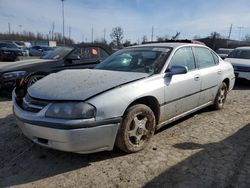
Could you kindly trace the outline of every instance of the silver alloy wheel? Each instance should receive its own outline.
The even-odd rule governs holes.
[[[218,100],[219,105],[223,105],[225,103],[226,95],[226,88],[225,87],[221,87],[220,90]]]
[[[142,113],[138,113],[140,114],[136,114],[132,121],[130,125],[130,128],[128,132],[128,136],[131,143],[135,145],[140,146],[144,144],[144,142],[148,136],[148,135],[150,131],[148,129],[148,119],[145,114],[144,116]]]

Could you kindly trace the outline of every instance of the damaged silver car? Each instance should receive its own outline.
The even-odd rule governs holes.
[[[13,112],[23,133],[31,140],[43,146],[59,150],[81,153],[89,153],[113,149],[114,145],[118,146],[121,150],[130,153],[139,151],[146,147],[156,130],[167,124],[208,106],[213,106],[214,110],[223,108],[227,94],[233,87],[235,80],[232,64],[222,60],[214,51],[203,45],[184,43],[153,43],[130,47],[118,51],[99,64],[95,69],[75,70],[66,70],[47,76],[28,88],[27,92],[23,97],[17,96],[17,91],[13,93]]]

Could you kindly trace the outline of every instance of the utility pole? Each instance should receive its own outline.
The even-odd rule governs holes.
[[[103,36],[104,39],[104,43],[106,40],[106,29],[104,29],[104,38]]]
[[[18,25],[18,26],[20,29],[20,33],[21,35],[22,27],[23,25]]]
[[[69,26],[69,40],[71,37],[71,26]]]
[[[229,32],[228,39],[230,40],[232,30],[232,26],[234,25],[231,24]]]
[[[8,21],[8,26],[9,34],[11,34],[11,30],[10,23]]]
[[[93,44],[93,40],[94,30],[92,25],[91,32],[91,40]]]
[[[84,43],[84,34],[82,34],[82,43]]]
[[[152,26],[151,39],[151,43],[153,41],[154,35],[154,26]]]
[[[239,40],[241,40],[241,32],[244,27],[242,26],[240,26],[238,27],[239,31]]]
[[[63,42],[65,46],[65,38],[64,25],[64,1],[66,0],[61,0],[62,2],[62,11],[63,25]]]
[[[51,36],[52,41],[54,38],[54,33],[55,23],[53,21],[52,25]]]

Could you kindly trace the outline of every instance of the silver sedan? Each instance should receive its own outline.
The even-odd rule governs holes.
[[[130,47],[116,52],[101,63],[93,70],[65,70],[45,77],[30,87],[24,97],[16,96],[16,92],[13,92],[13,112],[17,119],[19,127],[28,138],[43,146],[55,149],[79,153],[89,153],[113,149],[114,145],[118,146],[121,150],[130,153],[139,151],[146,147],[156,130],[167,124],[208,106],[218,109],[223,108],[227,94],[233,87],[235,80],[233,68],[231,64],[221,59],[214,51],[203,45],[183,43],[154,43]]]

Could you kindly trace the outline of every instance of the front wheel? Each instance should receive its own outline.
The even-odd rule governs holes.
[[[145,148],[154,133],[156,124],[155,119],[154,113],[152,111],[148,106],[142,104],[138,104],[128,108],[128,109],[124,117],[123,118],[120,128],[117,135],[116,142],[116,146],[122,150],[128,153],[132,153],[137,152]]]
[[[223,81],[217,93],[214,103],[213,108],[216,110],[222,109],[225,103],[226,98],[228,89],[226,83],[224,82]]]
[[[27,86],[28,87],[29,87],[35,83],[39,80],[43,78],[45,76],[43,75],[33,75],[28,79]]]

